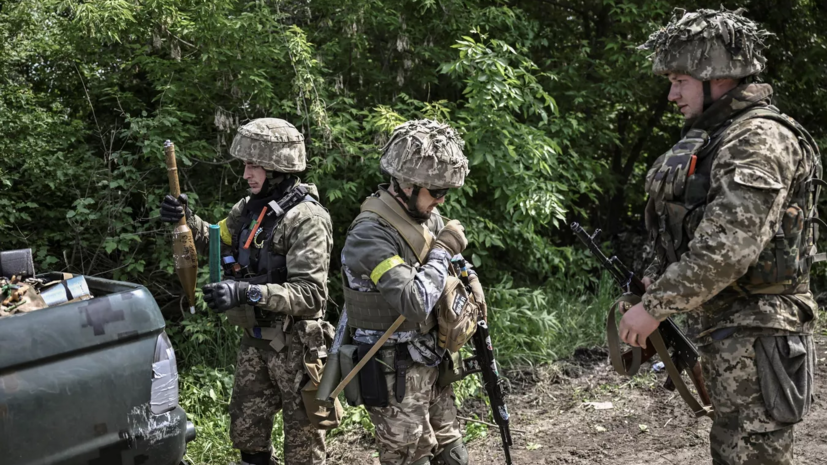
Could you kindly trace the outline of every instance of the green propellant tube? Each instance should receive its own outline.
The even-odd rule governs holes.
[[[221,280],[220,248],[221,244],[220,233],[220,227],[217,225],[210,225],[209,230],[209,262],[210,282],[215,283]]]

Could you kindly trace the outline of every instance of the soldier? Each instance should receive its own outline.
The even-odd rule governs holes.
[[[239,129],[230,149],[230,155],[245,162],[244,178],[249,184],[251,195],[239,201],[219,224],[226,280],[203,286],[204,301],[216,312],[226,312],[230,323],[245,328],[238,354],[230,413],[231,419],[230,434],[234,447],[239,448],[243,465],[269,465],[277,463],[270,443],[275,413],[282,409],[284,422],[284,458],[287,465],[324,464],[326,460],[324,433],[310,420],[300,391],[312,375],[317,375],[333,335],[333,327],[322,320],[328,295],[327,280],[332,242],[332,227],[328,212],[318,203],[318,193],[315,185],[302,183],[294,174],[305,170],[305,151],[302,134],[291,124],[280,119],[265,118],[252,121]],[[185,214],[200,253],[208,250],[209,224],[190,211],[185,194],[176,199],[167,194],[161,206],[161,220],[175,223]]]
[[[641,48],[653,51],[654,73],[667,75],[671,83],[669,100],[677,104],[686,121],[681,141],[657,160],[645,179],[649,200],[646,207],[646,224],[657,250],[657,258],[645,274],[646,291],[641,302],[626,312],[620,324],[620,335],[630,345],[641,346],[662,320],[676,313],[692,312],[704,372],[715,413],[710,435],[710,447],[714,464],[793,464],[793,426],[808,413],[812,397],[814,354],[812,336],[818,309],[808,286],[810,265],[816,261],[817,214],[815,209],[822,170],[817,146],[805,129],[771,105],[772,88],[755,80],[765,66],[764,43],[770,34],[736,12],[704,10],[687,14],[679,9],[666,28],[655,32]]]
[[[451,383],[438,383],[439,365],[446,363],[446,350],[437,343],[437,303],[446,287],[452,257],[462,252],[467,244],[462,225],[455,219],[444,224],[436,207],[444,202],[449,189],[461,187],[468,170],[461,138],[447,125],[427,120],[408,121],[397,127],[383,150],[379,166],[391,179],[391,185],[384,185],[362,205],[362,212],[351,224],[341,256],[346,308],[340,320],[336,341],[347,327],[358,346],[359,357],[363,356],[401,314],[407,318],[375,357],[381,363],[370,363],[360,372],[361,396],[375,426],[381,465],[399,465],[441,463],[456,465],[468,463],[468,453],[463,443]],[[485,302],[479,280],[472,276],[474,293],[479,302]]]

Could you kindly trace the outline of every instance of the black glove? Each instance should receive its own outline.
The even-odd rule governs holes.
[[[222,313],[230,309],[241,306],[243,304],[247,303],[247,291],[250,283],[242,281],[226,280],[205,285],[202,289],[204,300],[210,308],[219,313]]]
[[[187,219],[191,218],[192,212],[188,205],[188,198],[186,194],[180,194],[177,200],[168,193],[161,202],[160,211],[160,217],[163,222],[173,223],[177,223],[185,214]]]

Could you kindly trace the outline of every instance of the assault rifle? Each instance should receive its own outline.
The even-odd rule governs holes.
[[[633,376],[637,371],[640,364],[650,359],[657,352],[668,371],[669,376],[664,387],[670,390],[677,388],[683,399],[698,417],[711,414],[709,395],[704,383],[697,349],[670,317],[661,322],[658,329],[648,338],[645,351],[636,347],[620,355],[619,350],[619,342],[613,309],[607,321],[607,329],[610,354],[614,368],[620,375]],[[645,287],[641,280],[615,256],[609,258],[605,256],[596,242],[601,230],[597,229],[591,236],[576,221],[570,225],[574,233],[621,288],[624,294],[642,297],[645,292]],[[681,377],[681,372],[686,372],[698,391],[702,404],[697,401],[686,386]],[[672,353],[668,351],[671,347]]]
[[[513,445],[509,426],[509,416],[500,385],[500,380],[487,323],[483,316],[479,315],[476,330],[472,337],[474,355],[462,361],[465,374],[481,373],[484,388],[488,397],[494,420],[500,430],[504,453],[507,465],[512,465],[510,453],[510,447]],[[466,262],[461,257],[452,261],[469,296],[473,295],[470,285]]]

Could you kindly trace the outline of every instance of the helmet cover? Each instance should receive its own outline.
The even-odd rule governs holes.
[[[646,43],[637,48],[652,51],[653,73],[658,74],[680,73],[689,75],[701,81],[716,79],[738,79],[758,74],[765,68],[766,60],[762,53],[766,47],[765,42],[773,34],[759,28],[756,23],[741,15],[743,8],[733,11],[704,9],[688,13],[682,9],[675,9],[668,25],[651,34]]]
[[[230,155],[238,159],[259,165],[266,170],[275,171],[283,173],[296,173],[304,171],[306,167],[306,158],[303,134],[297,130],[295,126],[284,120],[275,118],[261,118],[252,121],[239,128],[230,148]]]
[[[467,158],[463,154],[464,142],[454,129],[448,125],[424,119],[408,121],[396,127],[382,150],[380,161],[380,167],[383,172],[403,183],[409,183],[429,189],[457,188],[462,186],[469,171]]]

